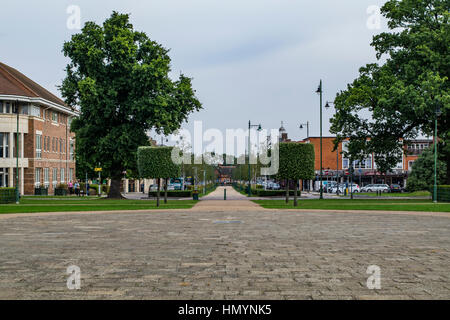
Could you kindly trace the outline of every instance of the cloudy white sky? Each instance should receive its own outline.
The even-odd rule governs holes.
[[[322,0],[318,1],[294,0],[114,0],[42,0],[38,1],[20,0],[11,1],[1,0],[2,17],[0,24],[0,61],[14,67],[59,96],[57,88],[64,76],[64,69],[67,61],[61,52],[62,46],[77,30],[69,30],[66,25],[69,16],[66,12],[68,6],[77,4],[80,8],[82,25],[87,21],[103,22],[113,10],[131,14],[131,21],[137,30],[144,31],[154,40],[171,49],[172,69],[174,77],[181,72],[194,78],[193,83],[205,110],[191,116],[186,128],[191,128],[193,120],[202,120],[205,128],[246,128],[248,122],[261,123],[264,128],[278,128],[283,120],[290,138],[299,139],[306,137],[306,130],[298,130],[298,123],[312,122],[310,135],[319,135],[319,99],[315,93],[320,79],[324,80],[324,100],[333,100],[337,92],[342,89],[357,76],[359,66],[375,61],[374,51],[369,45],[374,34],[385,31],[384,19],[379,30],[367,28],[367,21],[370,16],[367,12],[368,6],[384,4],[384,0]],[[328,136],[328,119],[335,110],[324,110],[324,134]]]

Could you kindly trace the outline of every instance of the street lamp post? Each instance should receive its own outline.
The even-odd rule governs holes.
[[[439,107],[437,107],[435,113],[435,130],[434,149],[434,190],[433,199],[434,203],[437,203],[437,150],[438,152],[437,145],[438,141],[437,132],[438,127],[437,126],[438,117],[441,115],[441,112]]]
[[[307,138],[309,138],[309,130],[310,124],[308,120],[305,124],[301,124],[299,125],[299,129],[303,129],[304,127],[305,125],[307,129]]]
[[[322,158],[322,99],[323,91],[322,80],[320,80],[320,83],[318,88],[316,92],[317,93],[320,95],[320,199],[323,199],[323,177]]]
[[[260,131],[261,129],[261,124],[257,125],[252,125],[250,120],[249,119],[248,126],[248,167],[248,195],[250,198],[251,194],[251,177],[250,158],[250,150],[251,146],[250,131],[252,127],[257,127],[258,129],[256,130]]]
[[[339,194],[339,159],[339,145],[336,150],[337,155],[336,160],[336,178],[337,188],[336,194]],[[328,109],[332,106],[329,105],[331,105],[335,106],[335,104],[327,101],[325,107],[327,109]],[[335,115],[337,111],[335,108]]]
[[[19,107],[18,100],[16,100],[16,111],[17,115],[16,134],[16,181],[16,187],[15,191],[16,195],[16,204],[19,204],[19,167],[18,163],[19,155]]]

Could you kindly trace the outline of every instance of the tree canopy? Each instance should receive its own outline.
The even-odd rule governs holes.
[[[374,36],[372,45],[376,51],[378,60],[385,56],[386,60],[384,64],[368,64],[360,69],[359,77],[346,87],[347,89],[338,93],[335,100],[336,114],[331,121],[332,125],[331,132],[337,134],[336,144],[344,138],[350,138],[349,148],[354,159],[363,159],[365,155],[373,153],[378,167],[385,172],[394,166],[401,158],[403,145],[423,134],[432,135],[434,131],[434,120],[438,118],[438,135],[442,143],[441,152],[446,153],[447,165],[447,181],[450,182],[450,91],[449,83],[450,61],[449,49],[450,37],[449,14],[450,1],[446,0],[388,0],[380,10],[388,20],[388,26],[391,31]]]
[[[308,144],[288,142],[288,143],[279,143],[279,170],[277,176],[280,179],[287,179],[298,180],[303,179],[305,180],[314,178],[315,173],[314,169],[315,157],[314,148],[312,144]]]
[[[138,147],[137,160],[138,166],[139,176],[143,178],[176,178],[180,176],[180,165],[175,164],[172,160],[171,156],[173,147],[165,147],[160,146],[156,147]]]
[[[64,43],[63,54],[70,59],[61,88],[62,95],[68,105],[79,106],[80,116],[72,122],[72,129],[76,135],[76,149],[77,159],[82,159],[83,165],[93,167],[100,165],[103,169],[103,174],[112,179],[109,197],[120,197],[119,184],[125,170],[137,171],[136,156],[138,147],[149,145],[149,139],[146,133],[151,129],[168,134],[178,129],[191,113],[201,109],[201,104],[195,96],[190,79],[182,74],[175,82],[169,76],[171,62],[167,49],[149,38],[145,33],[135,31],[129,20],[129,15],[115,12],[101,25],[91,22],[87,22],[80,33],[73,35],[70,41]]]

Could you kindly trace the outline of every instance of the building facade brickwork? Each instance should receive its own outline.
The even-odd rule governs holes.
[[[13,68],[0,63],[0,187],[15,187],[17,178],[16,171],[17,161],[19,165],[19,172],[18,177],[20,194],[33,195],[36,187],[43,187],[48,188],[48,193],[53,194],[56,186],[75,179],[75,172],[76,168],[74,158],[75,136],[70,130],[71,119],[77,116],[78,112],[68,106],[61,100]],[[16,152],[17,140],[17,131],[19,132],[18,157]]]

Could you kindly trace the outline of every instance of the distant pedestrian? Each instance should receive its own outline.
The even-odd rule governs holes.
[[[90,186],[89,182],[86,182],[86,195],[89,196],[89,192]]]
[[[73,194],[73,185],[72,181],[69,181],[68,186],[70,196],[71,195]]]
[[[77,180],[74,185],[75,194],[78,196],[80,196],[80,185]]]

